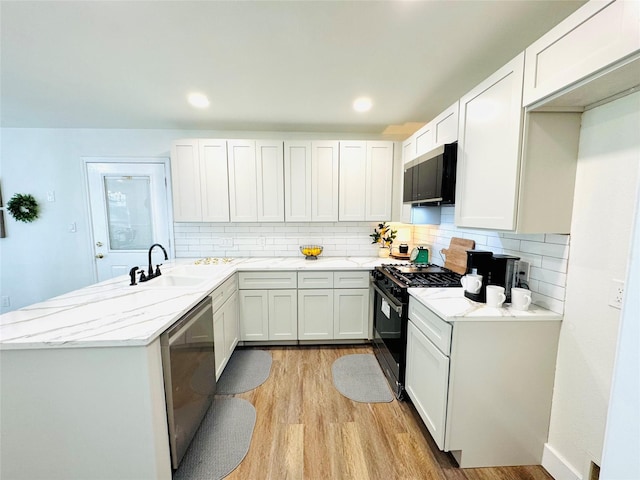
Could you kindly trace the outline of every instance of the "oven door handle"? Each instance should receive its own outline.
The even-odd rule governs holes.
[[[380,289],[375,283],[371,283],[375,291],[380,294],[383,299],[385,299],[390,306],[398,315],[402,316],[403,305],[397,305],[389,298],[387,294]]]

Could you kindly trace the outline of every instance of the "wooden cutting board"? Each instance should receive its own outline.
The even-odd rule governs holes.
[[[475,241],[452,236],[448,249],[442,249],[441,253],[445,255],[445,260],[444,267],[460,274],[465,274],[467,270],[467,250],[471,250],[475,248]]]

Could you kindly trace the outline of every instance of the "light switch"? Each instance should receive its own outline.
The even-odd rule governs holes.
[[[47,201],[50,202],[55,202],[55,191],[48,191],[47,194]]]

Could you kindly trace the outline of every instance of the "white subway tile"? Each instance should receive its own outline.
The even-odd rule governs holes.
[[[523,240],[521,243],[521,251],[531,253],[558,258],[568,258],[569,249],[568,245],[554,244]]]
[[[566,283],[566,274],[564,273],[538,268],[536,267],[532,267],[530,273],[530,278],[538,280],[542,282],[549,283],[561,287],[565,287]]]
[[[565,294],[565,288],[541,281],[539,281],[539,285],[537,291],[539,293],[556,299],[564,302]]]
[[[501,248],[505,250],[519,250],[521,243],[519,239],[514,239],[496,236],[488,237],[487,247],[494,247]]]
[[[568,259],[562,259],[551,257],[542,257],[541,267],[545,269],[566,273],[568,266]]]

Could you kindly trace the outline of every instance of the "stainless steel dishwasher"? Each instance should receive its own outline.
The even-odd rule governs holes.
[[[211,298],[207,297],[164,333],[160,336],[166,401],[172,468],[177,469],[203,418],[211,404],[216,387],[213,327],[213,316]]]

